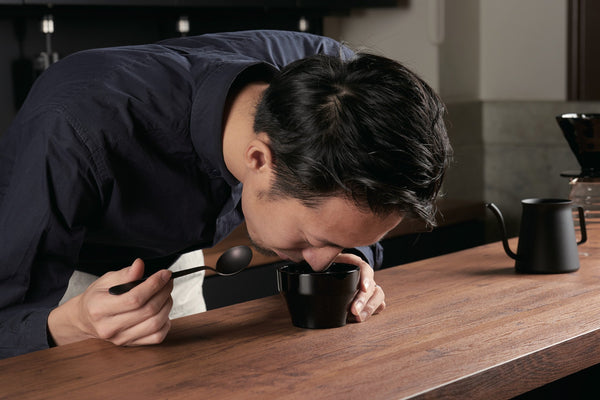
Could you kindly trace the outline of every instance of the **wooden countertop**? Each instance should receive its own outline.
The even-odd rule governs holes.
[[[450,199],[441,199],[438,203],[438,227],[446,226],[470,220],[481,219],[486,211],[483,202],[478,202]],[[217,260],[224,251],[231,247],[239,245],[250,245],[245,225],[245,222],[231,233],[228,237],[212,248],[203,250],[206,265],[216,265]],[[385,237],[393,237],[418,232],[422,232],[426,231],[424,224],[418,221],[405,219]],[[282,260],[277,257],[272,257],[263,255],[255,251],[250,266],[263,265],[280,261]],[[207,270],[205,275],[214,275],[214,272]]]
[[[593,233],[585,250],[591,255],[581,258],[581,269],[574,273],[550,275],[521,275],[514,272],[514,261],[506,256],[501,243],[494,243],[376,272],[376,280],[386,291],[387,310],[366,322],[333,329],[307,330],[292,326],[283,299],[277,295],[173,320],[172,330],[163,345],[123,348],[97,340],[89,340],[0,361],[0,397],[11,399],[128,399],[139,398],[182,399],[199,398],[222,399],[370,399],[507,399],[588,367],[600,363],[600,241]]]

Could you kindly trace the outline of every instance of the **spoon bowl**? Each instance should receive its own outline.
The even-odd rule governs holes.
[[[229,249],[222,254],[217,261],[215,269],[208,267],[210,269],[216,272],[220,275],[227,276],[239,273],[249,265],[252,258],[252,252],[250,248],[246,246],[240,245]]]
[[[172,273],[171,279],[173,279],[204,270],[211,270],[222,276],[232,276],[242,271],[249,265],[252,258],[252,252],[249,247],[241,245],[226,250],[218,259],[215,268],[208,266],[200,266],[178,271]],[[109,288],[109,293],[115,295],[122,295],[141,283],[145,281],[145,279],[138,280],[118,285]]]

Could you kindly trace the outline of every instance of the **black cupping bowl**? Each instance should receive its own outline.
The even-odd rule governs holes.
[[[286,301],[293,325],[304,328],[317,329],[345,326],[350,305],[358,290],[360,272],[358,267],[350,264],[334,263],[326,271],[314,272],[307,263],[303,263],[285,265],[277,270],[278,287]]]

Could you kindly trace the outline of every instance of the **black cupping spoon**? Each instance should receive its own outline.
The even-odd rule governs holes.
[[[252,258],[252,252],[249,247],[241,245],[226,250],[218,259],[215,268],[207,266],[200,266],[178,271],[172,273],[171,279],[173,279],[204,270],[211,270],[222,276],[229,276],[234,275],[242,271],[249,265]],[[146,280],[144,279],[134,281],[114,286],[109,289],[109,293],[115,295],[122,295]]]

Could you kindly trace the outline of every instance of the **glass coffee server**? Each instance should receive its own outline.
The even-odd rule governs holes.
[[[569,178],[570,190],[569,198],[576,204],[584,208],[588,237],[594,237],[600,233],[600,114],[590,113],[586,114],[570,113],[557,116],[556,119],[572,151],[581,167],[581,171],[565,171],[560,175]],[[581,249],[581,255],[589,255],[585,245]],[[579,226],[577,213],[574,213],[575,227]]]

